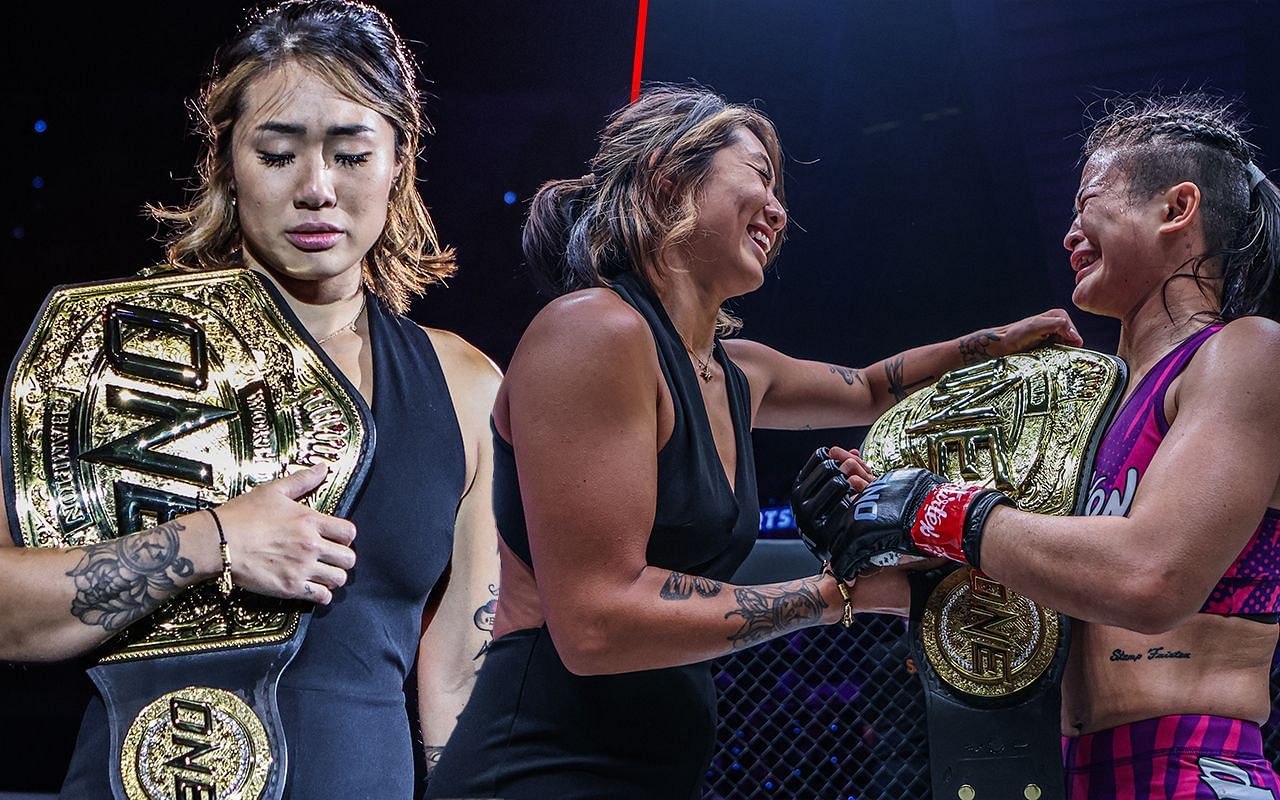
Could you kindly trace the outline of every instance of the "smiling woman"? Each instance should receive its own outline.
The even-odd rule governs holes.
[[[588,176],[546,183],[534,200],[524,237],[525,256],[538,282],[556,298],[537,316],[519,344],[494,410],[495,506],[501,537],[502,581],[489,657],[427,796],[639,800],[698,797],[714,740],[716,699],[708,659],[810,626],[850,620],[854,611],[906,611],[906,574],[890,569],[847,586],[828,573],[774,585],[734,586],[729,582],[757,536],[759,517],[750,429],[843,426],[868,423],[915,384],[963,364],[1054,338],[1079,343],[1065,313],[1054,312],[980,334],[983,348],[972,347],[974,337],[922,347],[860,370],[792,359],[759,343],[718,338],[742,326],[721,308],[726,300],[758,289],[781,244],[787,221],[782,195],[782,153],[773,124],[760,113],[701,89],[655,87],[608,121]],[[871,477],[855,457],[848,462],[854,484]]]

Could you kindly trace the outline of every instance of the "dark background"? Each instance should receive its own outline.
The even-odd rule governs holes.
[[[644,66],[646,80],[698,80],[736,101],[755,102],[777,122],[784,143],[791,226],[788,243],[764,289],[734,303],[750,336],[794,355],[860,366],[903,349],[1070,303],[1071,274],[1061,244],[1077,179],[1076,159],[1088,107],[1116,92],[1206,87],[1239,100],[1251,115],[1263,170],[1280,166],[1280,97],[1273,54],[1280,29],[1280,4],[1261,0],[894,0],[650,0]],[[7,279],[0,315],[0,351],[10,358],[50,285],[126,274],[161,259],[156,226],[139,214],[143,202],[179,203],[193,169],[197,145],[183,101],[193,95],[217,46],[235,31],[242,3],[107,3],[81,11],[59,3],[23,4],[6,12],[7,60],[0,167],[0,261]],[[444,241],[458,247],[462,268],[447,290],[433,290],[413,311],[418,321],[457,331],[505,366],[523,328],[541,304],[523,274],[518,237],[527,202],[542,180],[582,174],[604,116],[629,99],[637,0],[435,2],[381,2],[413,44],[429,82],[427,110],[439,133],[427,140],[421,186]],[[0,674],[0,789],[41,789],[58,782],[77,713],[50,699],[49,686],[65,687],[78,669],[10,668]],[[862,438],[852,432],[755,434],[762,500],[768,506],[781,497],[803,456],[818,444]],[[1074,313],[1088,345],[1103,351],[1115,347],[1115,324]]]

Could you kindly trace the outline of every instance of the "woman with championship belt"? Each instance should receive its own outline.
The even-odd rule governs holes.
[[[489,658],[427,792],[430,798],[697,798],[714,745],[717,703],[708,660],[807,626],[850,620],[854,610],[906,610],[906,580],[893,570],[849,588],[828,574],[770,585],[734,586],[728,582],[757,539],[759,519],[750,431],[754,427],[797,429],[865,424],[921,382],[966,363],[1049,340],[1080,341],[1064,311],[1054,311],[963,339],[918,348],[860,369],[796,360],[755,342],[722,338],[741,326],[721,308],[726,300],[758,289],[781,244],[788,219],[782,199],[782,153],[774,127],[762,114],[700,89],[653,87],[609,120],[587,177],[546,183],[533,201],[524,237],[525,255],[537,280],[555,299],[537,316],[521,340],[494,408],[495,508],[500,533],[503,589]]]
[[[846,452],[833,448],[831,461],[801,476],[795,500],[803,531],[850,574],[886,551],[939,554],[970,564],[1014,591],[1077,619],[1062,689],[1068,798],[1142,800],[1280,797],[1280,782],[1262,749],[1260,726],[1271,714],[1269,683],[1280,612],[1280,232],[1280,192],[1254,162],[1255,151],[1231,107],[1213,97],[1197,94],[1121,101],[1095,125],[1084,147],[1085,163],[1065,244],[1075,276],[1074,303],[1082,309],[1121,320],[1119,354],[1131,368],[1127,395],[1099,443],[1083,517],[1043,517],[1004,507],[1008,499],[989,489],[957,487],[922,469],[891,470],[879,481],[876,513],[857,519],[828,502],[815,502],[811,488],[827,481]]]
[[[498,566],[491,503],[492,452],[486,423],[501,376],[489,359],[452,333],[421,328],[404,316],[412,298],[454,271],[453,252],[441,248],[414,180],[424,121],[413,62],[387,16],[371,6],[348,0],[290,0],[256,14],[219,54],[198,106],[206,140],[199,185],[187,207],[152,211],[176,228],[167,250],[168,267],[181,273],[244,267],[264,278],[359,397],[376,422],[376,446],[347,520],[319,514],[298,501],[326,479],[322,464],[267,483],[226,502],[102,544],[70,549],[0,548],[0,659],[59,660],[87,652],[193,584],[221,575],[248,592],[316,602],[304,642],[278,685],[279,710],[289,747],[285,798],[413,796],[413,746],[403,685],[417,662],[422,728],[430,762],[445,742],[468,693],[487,634],[473,623],[473,615],[491,600]],[[109,799],[107,722],[102,699],[95,696],[85,716],[62,797]]]

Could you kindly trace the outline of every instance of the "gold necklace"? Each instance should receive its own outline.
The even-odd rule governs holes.
[[[333,338],[344,330],[348,330],[353,333],[357,333],[357,323],[364,311],[366,306],[367,297],[362,290],[361,297],[361,304],[355,316],[347,323],[341,326],[325,336],[315,340],[318,345],[322,345]]]
[[[702,359],[689,345],[682,335],[677,330],[677,334],[686,350],[697,364],[697,374],[703,381],[708,383],[713,380],[714,376],[710,366],[714,355],[715,344],[714,337],[711,348],[706,359]]]

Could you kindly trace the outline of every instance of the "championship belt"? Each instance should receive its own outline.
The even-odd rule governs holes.
[[[912,607],[908,634],[914,661],[925,688],[933,798],[1058,800],[1065,797],[1059,729],[1061,676],[1069,644],[1069,619],[1020,595],[968,566],[952,567],[911,575]],[[1050,346],[949,372],[936,383],[894,406],[871,427],[861,453],[875,474],[906,466],[926,467],[954,482],[993,487],[1009,495],[1023,511],[1061,515],[1082,514],[1094,453],[1128,379],[1121,359],[1087,350]]]
[[[365,402],[311,339],[272,284],[253,272],[240,269],[121,280],[54,289],[30,330],[5,386],[2,447],[9,526],[19,547],[71,547],[104,542],[227,500],[260,484],[317,462],[329,464],[328,477],[304,502],[327,514],[344,515],[365,477],[373,447],[373,422]],[[302,643],[311,605],[268,598],[237,589],[225,597],[211,580],[189,588],[103,645],[90,672],[106,703],[111,735],[110,781],[117,800],[260,800],[280,797],[287,769],[287,750],[276,701],[276,681]],[[146,551],[121,550],[120,562],[145,569]]]

